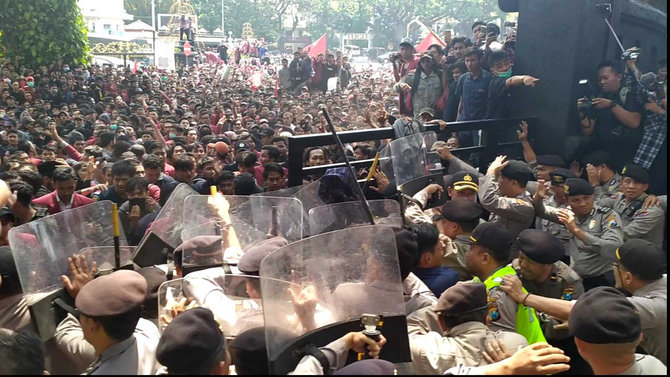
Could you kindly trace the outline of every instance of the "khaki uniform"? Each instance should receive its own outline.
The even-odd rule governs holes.
[[[565,255],[569,256],[569,242],[573,235],[568,231],[566,227],[561,224],[545,219],[537,217],[535,222],[536,228],[543,231],[553,235],[562,243],[565,249]],[[558,206],[553,196],[552,196],[544,200],[545,207],[552,207],[562,209],[566,208],[569,206],[566,204]]]
[[[595,205],[590,214],[582,219],[576,218],[576,225],[586,233],[586,240],[582,241],[573,235],[568,245],[570,251],[571,263],[570,267],[583,278],[596,277],[612,271],[612,263],[616,260],[615,253],[616,249],[622,245],[624,237],[622,223],[618,214],[610,209]],[[537,213],[537,216],[560,224],[557,214],[559,209],[551,207],[546,207],[541,200],[534,200],[533,205]]]
[[[622,177],[617,173],[610,181],[604,184],[600,185],[594,186],[594,191],[595,201],[598,202],[602,199],[606,198],[617,193],[621,192],[621,181]]]
[[[442,374],[448,369],[460,364],[471,366],[479,366],[488,364],[482,357],[482,349],[486,342],[491,342],[497,339],[503,340],[508,349],[515,350],[520,346],[526,346],[528,341],[522,336],[513,332],[497,331],[492,331],[482,322],[467,322],[456,326],[444,333],[431,331],[425,332],[421,330],[411,331],[409,338],[411,354],[416,373],[429,375]]]
[[[519,264],[518,259],[514,259],[511,265],[516,271],[522,282],[523,287],[529,292],[540,296],[569,301],[579,298],[584,292],[584,288],[579,275],[563,262],[558,261],[553,264],[551,272],[547,280],[541,283],[524,279]],[[553,326],[560,323],[557,319],[538,312],[538,317],[542,323],[543,332],[547,339],[564,339],[570,336],[567,330],[554,330]]]
[[[617,212],[621,218],[623,223],[624,241],[631,239],[641,239],[649,241],[659,248],[663,249],[663,236],[665,221],[665,214],[661,207],[642,208],[642,204],[648,196],[646,193],[642,195],[630,204],[622,193],[617,193],[609,197],[602,199],[597,203],[603,207],[610,208]]]
[[[513,239],[517,237],[521,231],[529,228],[532,224],[535,218],[535,211],[532,204],[530,194],[526,191],[515,198],[510,198],[501,196],[498,183],[493,176],[487,175],[481,179],[478,195],[482,207],[491,213],[489,220],[491,222],[498,223],[505,227],[512,235]]]
[[[23,329],[29,329],[34,332],[31,322],[31,316],[29,310],[27,301],[24,299],[23,294],[18,294],[0,300],[0,328],[6,328],[15,331],[19,331]]]
[[[667,375],[667,367],[661,362],[653,356],[641,354],[635,354],[636,359],[633,365],[628,369],[618,374],[619,375]]]
[[[665,364],[667,363],[667,277],[664,277],[634,292],[632,297],[627,298],[634,305],[640,314],[642,329],[644,335],[640,346],[647,352],[660,360]]]
[[[473,276],[468,271],[466,265],[466,255],[469,250],[470,245],[458,239],[450,240],[448,243],[442,259],[442,266],[449,267],[458,272],[459,278],[462,281],[471,280]]]
[[[113,374],[122,375],[153,374],[156,370],[155,352],[160,336],[158,329],[152,322],[140,318],[133,336],[112,346],[96,357],[83,374],[92,375]],[[69,314],[58,326],[55,335],[60,347],[65,347],[73,357],[83,360],[90,358],[93,347],[84,339],[82,330],[76,318]]]

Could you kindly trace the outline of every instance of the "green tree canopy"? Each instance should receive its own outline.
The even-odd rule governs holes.
[[[88,54],[88,43],[86,27],[76,0],[45,0],[23,1],[0,0],[0,45],[6,49],[6,57],[13,59],[17,58],[21,63],[33,68],[58,62],[72,64],[87,63],[89,59]]]

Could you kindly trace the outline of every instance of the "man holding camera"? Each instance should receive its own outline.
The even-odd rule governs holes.
[[[396,83],[398,82],[412,71],[416,70],[419,65],[420,58],[414,55],[414,47],[410,38],[404,38],[400,43],[399,52],[391,55],[390,60],[393,65],[393,72]],[[410,102],[406,97],[410,94],[406,92],[400,95],[399,105],[400,113],[404,115],[412,116],[413,110]]]
[[[577,105],[580,124],[583,136],[593,136],[596,149],[605,149],[614,155],[616,168],[620,168],[626,163],[632,161],[641,139],[642,112],[645,104],[640,103],[635,93],[622,85],[623,69],[618,62],[603,61],[598,68],[598,81],[602,91],[597,97],[593,98],[584,97],[579,99]]]

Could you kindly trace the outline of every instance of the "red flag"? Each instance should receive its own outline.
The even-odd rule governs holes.
[[[132,71],[132,72],[134,75],[137,71],[138,64],[136,60],[134,63],[134,65]]]
[[[257,88],[260,88],[262,80],[262,73],[261,71],[257,71],[251,75],[249,79],[249,81],[251,85],[252,90],[255,91],[259,89]]]
[[[310,58],[316,58],[320,54],[326,52],[326,47],[327,43],[325,33],[320,38],[311,44],[307,46],[303,47],[303,51],[307,51]]]
[[[422,53],[428,50],[429,47],[434,44],[437,44],[443,47],[447,46],[446,45],[443,41],[432,32],[430,32],[422,42],[417,46],[416,45],[416,50],[418,53]]]

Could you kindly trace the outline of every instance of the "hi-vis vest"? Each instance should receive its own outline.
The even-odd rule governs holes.
[[[540,342],[547,342],[542,332],[539,319],[538,319],[534,309],[526,306],[519,303],[517,306],[516,321],[516,332],[524,336],[527,340],[529,345]],[[516,271],[509,265],[498,270],[484,281],[488,292],[500,285],[501,280],[504,275],[511,274],[516,275]],[[475,277],[472,281],[481,282],[479,278]],[[522,288],[524,293],[527,293],[526,289]],[[498,315],[496,311],[494,315]]]

